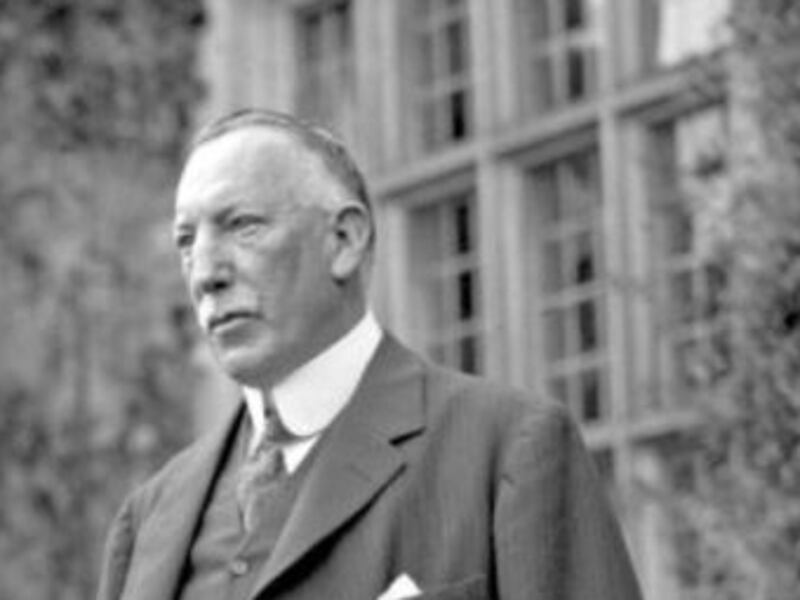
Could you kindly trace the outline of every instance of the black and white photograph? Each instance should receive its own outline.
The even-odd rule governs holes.
[[[800,588],[800,3],[793,0],[0,0],[0,596],[6,600],[797,600]]]

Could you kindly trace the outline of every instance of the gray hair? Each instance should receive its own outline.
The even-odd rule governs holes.
[[[189,145],[188,152],[190,154],[199,147],[230,132],[253,127],[263,127],[283,131],[320,159],[327,170],[344,188],[350,194],[365,207],[372,221],[372,207],[364,176],[345,146],[335,135],[325,128],[288,114],[270,110],[249,108],[237,111],[213,121],[201,129]]]

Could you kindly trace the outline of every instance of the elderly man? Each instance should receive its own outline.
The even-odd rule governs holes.
[[[359,600],[404,598],[536,600],[634,600],[640,595],[622,539],[576,429],[563,408],[529,394],[435,366],[408,350],[380,327],[369,308],[366,291],[374,239],[372,212],[362,176],[343,146],[329,134],[284,114],[245,110],[213,124],[196,139],[178,185],[173,232],[188,290],[202,330],[224,371],[240,384],[242,401],[230,417],[175,458],[126,500],[110,532],[99,595],[100,600],[321,599]]]

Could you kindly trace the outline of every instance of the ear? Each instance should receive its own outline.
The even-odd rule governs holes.
[[[334,238],[334,248],[331,263],[331,274],[336,281],[341,283],[351,278],[359,269],[365,261],[369,252],[373,226],[368,210],[361,203],[351,202],[340,208],[333,215],[332,231]]]

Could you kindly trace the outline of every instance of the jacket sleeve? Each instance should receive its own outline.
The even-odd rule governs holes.
[[[544,600],[641,600],[641,595],[621,533],[576,426],[560,405],[550,405],[544,408],[540,406],[528,413],[508,452],[495,508],[495,565],[499,597],[503,600],[521,600],[533,598]]]
[[[135,532],[132,506],[132,502],[129,498],[122,506],[112,522],[106,542],[103,558],[97,596],[97,600],[118,600],[122,594],[134,546]]]

